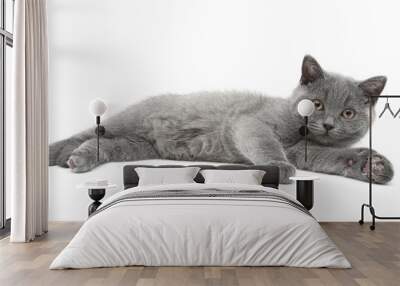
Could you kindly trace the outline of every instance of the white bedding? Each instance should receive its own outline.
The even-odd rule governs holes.
[[[350,264],[313,217],[288,204],[251,198],[185,198],[156,198],[134,201],[123,201],[110,206],[87,220],[73,239],[51,264],[49,269],[105,267],[135,265],[162,266],[216,265],[221,266],[281,266],[349,268]],[[132,192],[174,190],[203,190],[207,188],[216,188],[228,191],[238,190],[263,190],[276,193],[294,200],[288,195],[277,190],[260,186],[231,184],[180,184],[176,185],[137,187],[120,192],[104,201],[102,207]]]

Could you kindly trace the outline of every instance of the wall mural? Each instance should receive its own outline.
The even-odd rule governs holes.
[[[387,77],[381,76],[373,77],[363,81],[324,71],[312,56],[304,56],[300,82],[290,98],[276,98],[249,92],[202,92],[185,95],[172,94],[155,96],[136,104],[132,105],[122,112],[104,121],[105,133],[100,140],[100,155],[97,161],[97,138],[92,129],[84,131],[69,138],[50,145],[50,166],[59,165],[77,173],[90,171],[97,166],[109,162],[151,159],[163,159],[272,165],[280,167],[281,183],[288,183],[290,176],[294,175],[296,168],[344,176],[368,182],[368,148],[350,148],[368,132],[368,95],[379,95],[385,87]],[[372,181],[379,184],[388,183],[393,177],[394,171],[391,162],[381,154],[375,151],[372,160]],[[297,104],[302,98],[314,101],[315,111],[309,118],[309,128],[308,161],[304,159],[304,140],[299,131],[305,120],[297,113]]]

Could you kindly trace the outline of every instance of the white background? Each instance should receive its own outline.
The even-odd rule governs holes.
[[[106,116],[116,113],[128,105],[149,96],[167,92],[186,93],[200,90],[231,89],[242,89],[259,91],[269,95],[288,97],[300,78],[300,66],[304,54],[310,54],[318,59],[323,68],[361,79],[382,74],[390,78],[384,93],[391,94],[400,93],[400,44],[398,12],[400,8],[399,1],[315,1],[197,0],[128,0],[49,0],[50,92],[49,96],[50,142],[63,139],[83,129],[94,126],[94,118],[88,113],[88,104],[94,98],[99,97],[105,100],[109,107]],[[84,220],[89,200],[85,191],[76,190],[75,185],[90,179],[106,178],[120,185],[122,181],[121,164],[107,164],[90,173],[77,175],[57,167],[50,168],[50,220]],[[360,204],[368,198],[368,185],[354,180],[321,174],[321,180],[316,183],[316,201],[313,213],[319,220],[358,220]],[[375,148],[391,158],[396,170],[400,170],[400,135],[400,120],[381,119],[374,127]],[[376,207],[379,215],[400,215],[400,174],[389,186],[375,186]],[[294,185],[282,187],[293,193]],[[400,109],[400,99],[392,105]],[[360,145],[367,146],[366,137]]]

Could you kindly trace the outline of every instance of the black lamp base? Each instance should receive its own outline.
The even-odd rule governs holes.
[[[105,196],[106,189],[88,189],[88,193],[90,198],[95,201],[88,207],[88,213],[89,217],[93,212],[95,212],[97,209],[101,204],[100,200]]]
[[[314,200],[314,181],[312,180],[297,180],[296,183],[296,197],[298,201],[300,201],[307,210],[311,210],[313,208]]]
[[[101,125],[98,125],[95,130],[95,134],[101,136],[103,136],[105,133],[105,127]]]
[[[299,134],[304,137],[305,136],[309,134],[309,131],[307,127],[305,126],[303,126],[299,128]]]

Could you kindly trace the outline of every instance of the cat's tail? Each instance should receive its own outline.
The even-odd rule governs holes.
[[[86,140],[90,138],[89,134],[81,134],[76,135],[66,139],[53,143],[49,145],[49,166],[55,166],[55,165],[66,168],[69,168],[67,162],[72,152],[82,144]]]

